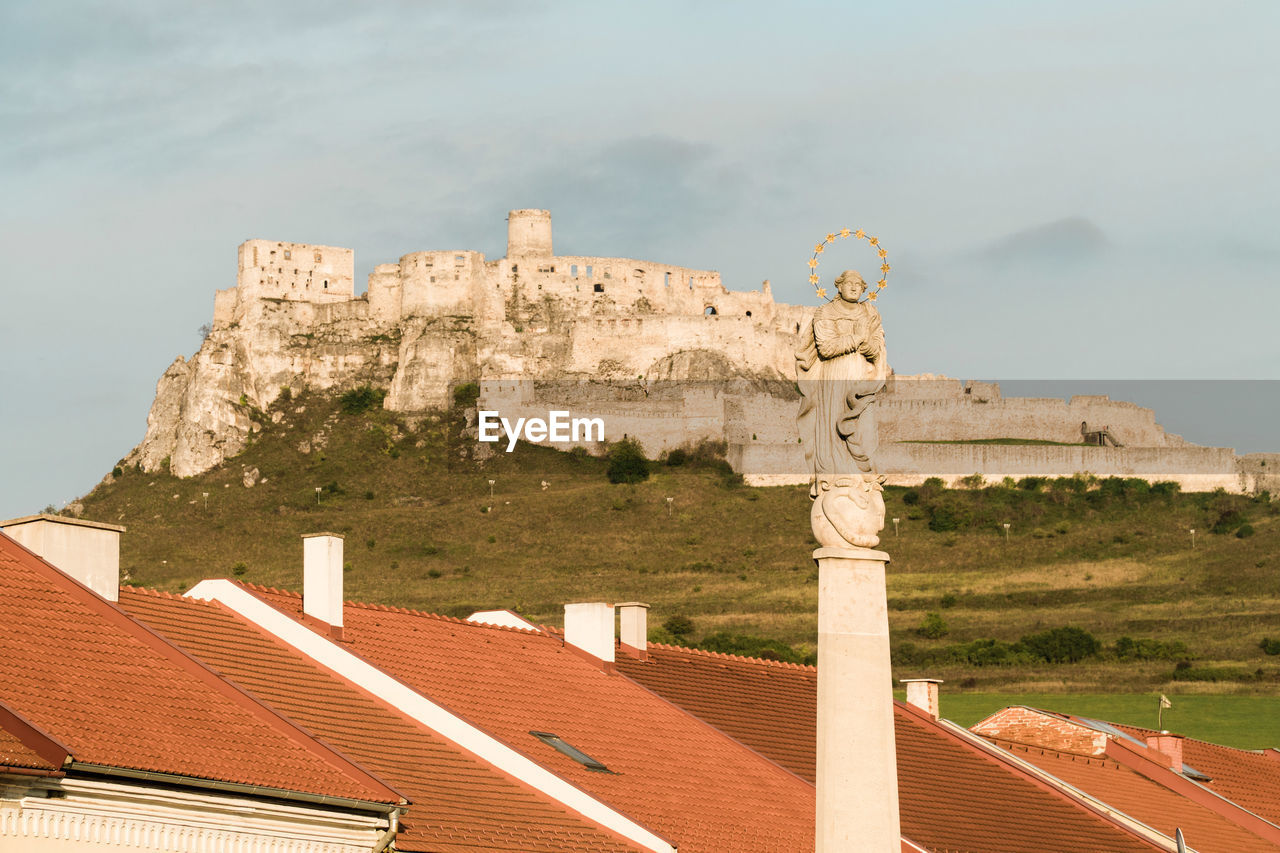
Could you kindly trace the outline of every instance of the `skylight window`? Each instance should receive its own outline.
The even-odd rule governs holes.
[[[558,736],[550,733],[535,731],[529,731],[531,735],[554,748],[561,753],[583,765],[586,769],[597,772],[611,773],[607,766],[569,744]]]

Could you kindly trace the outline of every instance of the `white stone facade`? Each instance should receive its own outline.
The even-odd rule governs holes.
[[[167,853],[367,853],[381,840],[389,822],[383,817],[311,806],[283,804],[218,793],[182,792],[145,785],[81,779],[7,775],[0,773],[0,853],[91,853],[95,851],[153,851]]]

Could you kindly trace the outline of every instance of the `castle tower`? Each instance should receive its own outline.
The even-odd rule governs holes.
[[[508,240],[507,257],[527,256],[548,257],[553,256],[552,245],[551,214],[548,210],[527,209],[510,211],[508,218]]]

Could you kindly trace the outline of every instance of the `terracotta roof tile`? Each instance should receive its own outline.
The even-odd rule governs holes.
[[[507,744],[678,845],[681,853],[773,851],[791,853],[813,848],[814,791],[810,784],[627,678],[603,670],[552,635],[382,607],[348,604],[344,613],[344,641],[355,653],[503,740]],[[554,733],[608,767],[611,773],[593,772],[529,735],[530,730]],[[285,611],[298,613],[301,601],[294,593],[250,588]]]
[[[54,770],[58,769],[49,761],[43,758],[33,749],[25,743],[16,735],[0,727],[0,768],[7,767],[13,767],[46,770]]]
[[[0,702],[67,747],[76,761],[116,768],[160,772],[195,778],[262,786],[297,792],[387,803],[399,802],[399,795],[227,683],[112,605],[83,587],[0,532]]]
[[[1212,778],[1207,787],[1275,824],[1280,825],[1280,753],[1274,749],[1254,751],[1237,749],[1186,737],[1183,741],[1183,759],[1185,764]],[[1144,742],[1147,737],[1159,734],[1154,730],[1116,724],[1110,724]]]
[[[894,705],[902,834],[929,850],[971,853],[1018,853],[1034,851],[1151,851],[1149,844],[1012,767],[988,755],[912,709]],[[620,655],[619,671],[812,782],[815,771],[816,669],[661,645],[649,645],[647,661]]]
[[[333,675],[219,605],[127,587],[121,593],[121,606],[280,712],[388,780],[412,799],[395,846],[404,851],[459,851],[488,850],[529,851],[633,851],[638,848],[466,753],[347,681]]]
[[[1240,853],[1244,851],[1278,851],[1280,847],[1252,833],[1223,816],[1109,758],[1089,756],[998,740],[992,741],[1028,760],[1057,778],[1101,800],[1169,836],[1181,827],[1189,846],[1203,853]]]

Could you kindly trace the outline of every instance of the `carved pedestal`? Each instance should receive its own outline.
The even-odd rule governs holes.
[[[885,571],[889,556],[883,552],[859,548],[823,547],[813,553],[819,569],[819,618],[817,742],[817,853],[896,853],[901,850]]]

